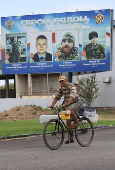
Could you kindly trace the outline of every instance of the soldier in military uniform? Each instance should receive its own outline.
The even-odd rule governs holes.
[[[76,60],[78,60],[78,47],[74,47],[75,43],[75,39],[72,33],[71,32],[67,32],[63,35],[62,40],[61,44],[63,46],[59,48],[58,49],[59,54],[58,61]]]
[[[89,59],[87,60],[92,59],[105,59],[105,50],[103,46],[97,43],[98,33],[95,31],[93,31],[89,33],[89,40],[91,40],[91,43],[86,45],[86,47],[85,45],[83,49],[85,52],[85,56],[83,56],[85,61],[86,58],[86,60]]]
[[[19,60],[21,53],[21,47],[19,42],[18,41],[17,37],[14,37],[13,43],[11,48],[12,56],[12,62],[19,62]]]

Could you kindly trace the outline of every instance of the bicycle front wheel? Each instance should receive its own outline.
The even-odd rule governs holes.
[[[91,122],[88,118],[84,117],[83,117],[78,121],[80,121],[79,125],[76,127],[75,132],[76,139],[79,144],[84,147],[88,147],[91,143],[93,139],[94,135],[94,130],[93,126]]]
[[[43,139],[47,147],[53,150],[55,150],[59,148],[62,144],[64,140],[64,132],[63,125],[57,120],[59,119],[52,119],[48,121],[45,126],[43,132]]]

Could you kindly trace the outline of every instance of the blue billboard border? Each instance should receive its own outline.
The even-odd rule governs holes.
[[[5,49],[2,49],[2,74],[17,74],[34,73],[47,73],[64,72],[75,72],[92,71],[105,71],[110,70],[111,58],[111,49],[109,44],[109,46],[106,53],[107,57],[105,64],[104,61],[106,60],[92,60],[83,62],[81,58],[82,58],[81,51],[82,53],[82,44],[79,44],[79,61],[62,61],[57,63],[62,63],[64,64],[62,65],[66,64],[65,65],[64,67],[59,67],[59,64],[58,65],[58,67],[56,62],[53,61],[53,63],[49,62],[50,63],[44,63],[45,65],[45,67],[42,66],[43,63],[36,65],[37,67],[33,69],[32,68],[30,63],[28,62],[27,64],[23,63],[13,63],[6,66],[5,61]],[[27,56],[29,62],[30,49],[29,42],[27,45]],[[109,15],[110,21],[110,31],[111,29],[111,10],[105,10],[105,11],[109,12],[110,16]],[[54,15],[58,16],[59,14],[59,16],[63,14],[64,15],[69,14],[71,13],[66,13],[58,14],[58,13]],[[53,59],[55,59],[55,50],[53,50]],[[6,19],[13,18],[11,17],[5,17],[5,20]],[[55,43],[53,43],[53,49],[55,49]],[[111,40],[111,32],[109,33],[110,37],[110,42]],[[10,34],[11,33],[15,33],[14,34],[16,33],[11,30]],[[85,11],[86,14],[87,12],[89,13],[90,11]],[[3,23],[3,19],[4,17],[2,17],[2,23]],[[100,62],[101,67],[97,66],[99,65]],[[84,13],[84,11],[79,11],[83,13]],[[74,12],[73,12],[72,15],[76,13]],[[49,14],[45,14],[42,16],[46,15],[48,15]],[[55,14],[50,14],[50,16],[53,15]],[[37,16],[41,16],[42,15],[35,15]],[[2,36],[4,36],[3,33],[2,31]],[[98,10],[102,12],[103,10]],[[16,19],[17,21],[17,17],[15,17]],[[75,67],[72,65],[76,65]],[[40,68],[39,70],[37,69]],[[24,17],[26,17],[25,15]],[[2,25],[3,28],[3,24]],[[51,64],[51,68],[50,66]]]

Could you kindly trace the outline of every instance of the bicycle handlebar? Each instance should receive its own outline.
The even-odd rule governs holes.
[[[59,110],[64,107],[63,106],[63,105],[59,105],[55,106],[52,106],[48,108],[55,109]]]

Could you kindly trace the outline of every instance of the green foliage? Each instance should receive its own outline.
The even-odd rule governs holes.
[[[31,105],[32,106],[34,110],[38,111],[39,110],[43,111],[43,108],[41,106]]]
[[[39,110],[43,111],[43,108],[40,106],[32,105],[33,109],[37,111]]]
[[[36,115],[37,113],[35,110],[32,114]]]
[[[40,110],[35,106],[32,108],[37,111]]]
[[[9,83],[9,89],[14,89],[14,83]],[[5,84],[0,86],[0,90],[5,90],[6,89],[6,85]]]
[[[4,116],[6,116],[4,117],[8,116],[7,112]]]
[[[6,89],[5,85],[1,85],[0,88],[0,90],[5,90]]]
[[[99,94],[98,90],[99,92],[98,84],[96,78],[96,74],[92,74],[94,75],[91,75],[87,77],[83,78],[85,77],[79,79],[77,76],[77,79],[79,83],[79,87],[82,92],[82,95],[81,95],[84,100],[84,102],[86,105],[87,106],[91,106],[91,105],[94,101],[99,95]]]
[[[21,109],[18,107],[17,106],[16,111],[19,111]]]
[[[38,109],[42,111],[43,111],[43,108],[41,106],[37,106]]]
[[[14,89],[14,83],[9,83],[9,89]]]

